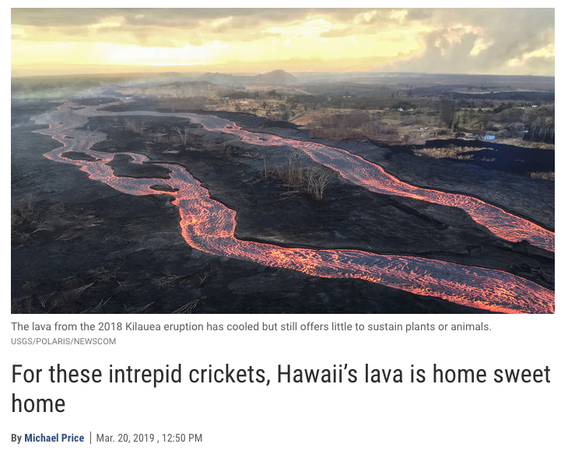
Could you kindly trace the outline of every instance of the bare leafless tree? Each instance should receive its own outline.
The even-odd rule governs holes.
[[[314,199],[319,200],[323,199],[324,192],[327,187],[334,177],[334,173],[332,171],[320,169],[308,169],[305,174],[306,180],[306,190]]]
[[[266,179],[268,178],[268,173],[267,169],[266,156],[264,156],[262,157],[263,163],[263,178]]]
[[[179,136],[181,144],[184,145],[186,144],[188,132],[188,128],[183,129],[177,126],[175,126],[171,129]]]
[[[277,178],[278,178],[287,185],[292,187],[296,190],[301,190],[304,184],[304,168],[298,154],[294,154],[294,156],[288,159],[286,164],[277,168],[275,173]]]

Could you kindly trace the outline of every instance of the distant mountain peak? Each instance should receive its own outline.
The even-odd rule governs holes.
[[[272,71],[255,76],[254,79],[267,84],[276,84],[285,85],[292,84],[297,82],[297,78],[293,75],[281,69],[276,70],[272,70]]]
[[[199,79],[217,84],[228,85],[248,85],[253,84],[276,85],[291,85],[297,83],[298,79],[293,75],[283,70],[279,69],[265,73],[252,76],[235,75],[215,72],[203,74]]]

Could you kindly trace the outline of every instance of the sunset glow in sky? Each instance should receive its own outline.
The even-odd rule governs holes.
[[[172,70],[194,72],[211,71],[245,73],[265,72],[280,68],[290,72],[313,71],[386,71],[441,73],[555,75],[554,9],[203,9],[12,9],[12,75],[72,74],[102,72],[151,71]]]

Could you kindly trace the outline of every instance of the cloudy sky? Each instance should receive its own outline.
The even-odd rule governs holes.
[[[263,72],[281,68],[290,72],[313,71],[401,71],[439,73],[555,75],[554,9],[221,9],[12,9],[11,29],[12,75],[28,75],[156,70],[243,72]]]

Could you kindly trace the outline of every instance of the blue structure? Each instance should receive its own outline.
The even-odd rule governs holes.
[[[484,136],[484,139],[488,141],[496,140],[495,139],[495,135],[488,134]]]

